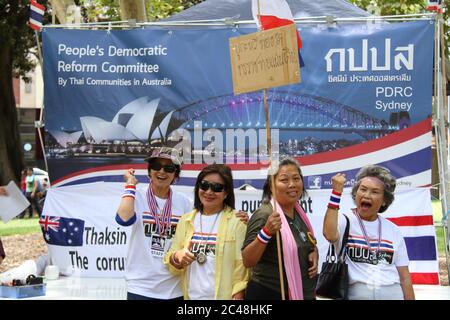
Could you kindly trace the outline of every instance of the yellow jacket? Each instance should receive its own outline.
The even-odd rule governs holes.
[[[246,229],[246,225],[236,217],[234,211],[226,206],[220,220],[217,238],[216,251],[216,259],[214,285],[214,296],[216,300],[227,300],[231,299],[233,295],[245,289],[247,285],[249,274],[248,269],[244,267],[242,260],[241,249],[245,237]],[[188,275],[185,268],[179,269],[172,266],[169,261],[172,253],[188,246],[193,235],[194,231],[193,221],[195,216],[198,211],[196,209],[182,216],[178,222],[176,232],[171,247],[164,257],[164,262],[168,267],[171,273],[182,276],[182,288],[185,299],[189,299],[188,292]]]

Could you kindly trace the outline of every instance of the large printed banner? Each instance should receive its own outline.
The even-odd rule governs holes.
[[[43,33],[44,55],[46,153],[53,186],[65,186],[97,181],[122,182],[123,171],[131,166],[137,169],[138,178],[145,179],[146,168],[142,161],[153,145],[175,145],[182,153],[184,163],[180,185],[192,186],[200,169],[207,163],[228,163],[234,171],[236,188],[246,183],[260,189],[266,176],[267,152],[263,97],[261,92],[233,95],[228,39],[256,31],[250,28],[178,28],[173,29],[159,28],[117,31],[45,29]],[[425,186],[431,184],[431,110],[434,22],[429,20],[405,23],[302,26],[303,55],[302,83],[273,89],[268,92],[274,157],[289,155],[297,158],[302,165],[307,189],[330,189],[330,176],[345,171],[349,187],[353,184],[355,175],[360,167],[369,164],[380,164],[389,168],[398,179],[400,187]],[[270,69],[286,63],[284,55],[254,61],[239,71],[249,73]],[[262,47],[268,43],[257,42],[251,45]]]
[[[122,227],[115,222],[115,216],[121,197],[123,187],[122,183],[110,183],[99,182],[50,189],[48,193],[44,209],[44,219],[40,222],[54,263],[58,265],[64,273],[90,277],[123,277],[126,264],[127,251],[132,227]],[[435,234],[429,188],[411,188],[397,191],[395,195],[396,199],[389,209],[383,215],[400,227],[405,240],[410,261],[410,270],[414,284],[438,284],[438,266]],[[311,220],[319,246],[321,261],[325,258],[328,244],[322,235],[323,220],[329,198],[329,190],[311,190],[301,204]],[[258,207],[262,192],[261,191],[236,191],[236,208],[251,212]],[[347,213],[354,207],[349,189],[345,189],[342,199],[340,212]],[[174,186],[175,190],[181,191],[193,197],[193,187]],[[147,188],[148,184],[140,183],[137,188]],[[143,245],[142,250],[152,250]]]

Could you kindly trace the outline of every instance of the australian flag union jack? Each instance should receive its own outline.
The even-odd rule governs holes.
[[[39,221],[44,237],[45,241],[49,244],[53,245],[66,246],[82,246],[83,244],[84,220],[73,218],[69,218],[53,216],[46,216],[42,215]]]

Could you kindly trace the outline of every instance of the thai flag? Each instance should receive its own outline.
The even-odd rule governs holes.
[[[431,196],[427,188],[423,188],[423,190],[418,190],[415,194],[407,195],[407,190],[400,191],[396,194],[396,198],[400,198],[404,192],[406,201],[394,204],[383,215],[389,220],[398,226],[404,238],[410,262],[409,267],[411,278],[413,284],[439,284],[439,267],[436,243],[436,231],[434,224],[431,203],[419,195],[419,192],[423,192],[427,197]],[[405,202],[409,205],[405,206]]]
[[[45,12],[45,7],[36,2],[37,1],[32,0],[30,3],[30,11],[29,26],[33,29],[39,31],[41,30],[42,26],[42,22],[43,16]]]
[[[430,11],[436,11],[438,13],[442,13],[442,0],[428,0],[427,10]]]
[[[267,30],[291,24],[294,24],[294,18],[288,4],[285,0],[256,0],[252,0],[252,12],[254,19],[257,23],[261,30]],[[302,41],[299,33],[297,29],[297,40],[299,52],[299,57],[300,67],[303,67],[305,65],[301,55],[300,50],[302,46]],[[259,1],[259,12],[258,9],[258,1]]]

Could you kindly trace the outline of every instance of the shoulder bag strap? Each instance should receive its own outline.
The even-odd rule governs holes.
[[[336,256],[335,247],[335,245],[330,243],[329,246],[327,253],[326,260],[328,262],[333,262],[339,260],[345,260],[345,257],[343,257],[343,252],[345,253],[343,250],[346,246],[348,240],[349,228],[349,221],[348,217],[344,214],[344,218],[345,217],[347,221],[346,223],[346,227],[343,238],[341,249],[339,253],[340,254]]]
[[[330,242],[326,257],[326,261],[329,262],[334,262],[338,259],[337,258],[335,254],[335,251],[334,244],[331,244]]]
[[[349,229],[350,221],[349,223],[349,219],[344,213],[343,215],[346,220],[346,226],[345,231],[343,237],[342,243],[338,258],[344,260],[345,260],[345,254],[344,247],[345,249],[348,241]]]

